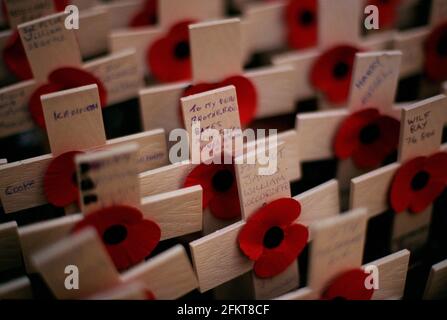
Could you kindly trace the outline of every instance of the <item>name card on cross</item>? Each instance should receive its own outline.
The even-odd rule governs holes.
[[[106,140],[101,108],[97,85],[86,86],[45,95],[41,97],[50,146],[54,157],[68,151],[81,150],[104,145]]]
[[[401,133],[399,151],[399,161],[403,162],[417,156],[425,155],[427,156],[439,150],[442,139],[442,131],[445,121],[445,110],[447,99],[445,95],[439,95],[402,108]]]
[[[138,145],[135,142],[107,150],[91,153],[78,155],[75,160],[77,167],[77,178],[80,194],[82,212],[85,214],[95,211],[99,209],[117,204],[139,207],[141,199],[140,196],[137,160]]]
[[[19,31],[34,77],[38,82],[46,79],[48,74],[58,67],[64,66],[81,67],[81,56],[78,44],[74,30],[68,30],[65,26],[66,13],[60,13],[44,17],[39,19],[24,23],[18,26]]]
[[[194,140],[193,136],[198,136],[198,132],[193,132],[193,126],[200,126],[200,134],[209,129],[219,130],[221,138],[225,136],[225,129],[230,130],[241,129],[236,91],[235,86],[229,86],[217,89],[182,98],[181,101],[185,127],[189,134],[191,150],[193,147],[192,143]],[[225,146],[223,143],[213,142],[214,136],[207,137],[206,141],[200,139],[200,148],[201,152],[205,148],[214,150],[217,148],[219,153]],[[228,137],[227,142],[232,143],[231,135]],[[227,132],[227,135],[233,133]],[[231,144],[228,145],[231,149]]]

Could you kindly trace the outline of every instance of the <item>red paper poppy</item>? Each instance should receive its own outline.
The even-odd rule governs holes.
[[[83,153],[79,151],[72,151],[60,155],[52,160],[45,173],[43,182],[44,188],[44,192],[49,203],[57,207],[64,207],[78,200],[78,186],[76,180],[76,167],[74,159],[79,154]]]
[[[426,41],[425,46],[425,70],[427,77],[433,81],[442,81],[447,80],[447,21],[437,27],[431,32]]]
[[[354,269],[343,273],[334,279],[325,291],[322,296],[322,300],[371,300],[374,290],[373,288],[369,289],[366,287],[365,282],[369,274],[361,269]]]
[[[317,0],[290,0],[286,8],[286,21],[288,29],[288,43],[291,48],[300,49],[312,47],[316,46],[318,38],[317,7]]]
[[[312,85],[318,90],[322,92],[328,101],[335,104],[345,103],[348,97],[350,88],[353,66],[356,53],[361,51],[357,48],[349,45],[341,45],[329,49],[316,59],[312,67],[310,75]]]
[[[218,83],[202,83],[195,85],[190,86],[186,88],[183,94],[183,97],[188,96],[231,85],[235,86],[236,90],[238,103],[240,120],[242,125],[248,125],[254,118],[256,114],[257,106],[257,93],[256,88],[250,80],[243,76],[232,76]]]
[[[26,55],[25,50],[18,31],[14,31],[11,36],[8,40],[3,50],[3,59],[6,66],[8,70],[20,80],[27,80],[33,77],[31,68]]]
[[[76,232],[88,227],[94,227],[100,236],[117,269],[124,270],[141,262],[149,255],[159,243],[161,235],[161,231],[159,227],[155,222],[145,219],[140,210],[132,207],[120,205],[110,207],[101,209],[88,215],[74,227],[73,231]]]
[[[165,82],[172,82],[176,81],[187,80],[191,78],[192,72],[190,51],[189,32],[188,26],[195,21],[183,21],[174,25],[170,30],[166,36],[159,39],[152,44],[147,54],[147,62],[150,68],[152,74],[158,81]]]
[[[447,153],[443,152],[439,152],[429,157],[418,157],[408,161],[401,166],[396,173],[392,182],[390,194],[391,205],[394,211],[398,213],[408,210],[417,213],[424,211],[443,191],[447,185]]]
[[[398,10],[401,0],[369,0],[367,5],[372,5],[376,6],[379,10],[379,23],[380,29],[391,28],[395,26],[398,16]]]
[[[300,224],[295,223],[301,212],[301,206],[299,202],[291,198],[283,198],[274,201],[264,206],[251,216],[240,232],[238,238],[239,247],[246,256],[251,260],[255,261],[254,266],[254,271],[257,276],[261,278],[269,278],[277,275],[286,270],[297,258],[307,244],[309,235],[307,227]]]
[[[30,98],[29,105],[29,109],[33,119],[40,127],[45,128],[45,122],[41,100],[41,95],[47,94],[55,92],[79,87],[92,84],[97,84],[100,98],[101,106],[104,107],[107,105],[107,92],[101,81],[89,72],[77,68],[69,67],[62,68],[59,68],[49,74],[48,83],[42,85],[34,91]]]
[[[146,289],[144,293],[145,293],[146,299],[147,300],[151,301],[156,300],[156,298],[152,291],[151,291],[147,289]]]
[[[141,10],[137,12],[133,18],[131,20],[129,24],[130,27],[141,27],[148,26],[156,24],[157,20],[157,0],[146,0]]]
[[[354,113],[349,116],[342,122],[334,140],[334,145],[335,155],[340,159],[346,159],[351,157],[355,165],[361,169],[372,169],[382,164],[386,158],[392,154],[397,149],[399,138],[399,131],[400,125],[398,120],[385,115],[381,115],[377,109],[369,108]]]
[[[193,169],[187,177],[184,183],[184,187],[188,187],[196,185],[200,185],[203,190],[203,199],[202,204],[204,209],[209,207],[211,212],[216,218],[224,220],[230,220],[239,217],[241,214],[238,191],[235,175],[234,165],[226,164],[200,164]]]

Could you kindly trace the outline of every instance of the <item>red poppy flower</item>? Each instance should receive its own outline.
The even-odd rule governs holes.
[[[147,62],[153,75],[158,81],[165,82],[172,82],[176,81],[187,80],[191,78],[192,72],[190,52],[189,33],[188,26],[195,21],[184,21],[176,24],[172,27],[166,36],[159,39],[152,44],[147,54]]]
[[[240,120],[242,125],[248,125],[254,118],[256,114],[257,104],[257,95],[256,88],[250,80],[243,76],[232,76],[218,83],[202,83],[195,85],[190,86],[186,88],[183,94],[183,97],[192,95],[223,87],[230,85],[234,85],[236,89],[239,111]]]
[[[374,290],[373,288],[370,289],[366,288],[365,283],[366,278],[369,276],[366,272],[361,269],[354,269],[343,273],[334,279],[325,291],[322,296],[322,300],[371,300]]]
[[[155,25],[157,21],[157,0],[146,0],[141,10],[137,12],[133,18],[131,20],[129,24],[130,27],[142,27],[146,26]]]
[[[257,276],[261,278],[268,278],[279,274],[287,269],[297,258],[307,244],[309,235],[307,227],[300,224],[295,223],[301,212],[301,204],[292,198],[283,198],[272,202],[264,206],[251,216],[240,232],[238,238],[239,246],[243,253],[251,260],[255,261],[254,267],[254,271]]]
[[[59,68],[49,74],[48,83],[42,85],[34,91],[30,98],[29,109],[33,119],[40,127],[45,128],[45,122],[41,100],[41,95],[47,94],[55,92],[79,87],[92,84],[97,84],[100,97],[101,106],[104,107],[107,105],[107,92],[101,81],[89,72],[77,68],[69,67],[62,68]]]
[[[97,231],[106,247],[107,250],[118,270],[124,270],[141,262],[148,256],[159,243],[161,235],[161,231],[159,227],[155,222],[145,219],[140,210],[132,207],[120,205],[110,207],[101,209],[88,215],[74,227],[73,231],[76,232],[88,227],[94,227]]]
[[[398,8],[400,4],[401,0],[369,0],[367,5],[372,5],[376,6],[379,10],[379,24],[381,29],[386,28],[390,28],[395,26],[398,16]]]
[[[431,32],[426,41],[425,46],[425,70],[428,78],[434,81],[442,81],[447,80],[447,21],[437,27]]]
[[[429,157],[418,157],[408,161],[401,166],[396,173],[392,182],[390,194],[391,205],[395,212],[399,213],[408,209],[414,213],[418,213],[424,211],[443,191],[447,185],[447,153],[443,152],[439,152]]]
[[[340,45],[327,50],[322,55],[317,58],[312,67],[310,75],[312,85],[324,94],[329,102],[336,104],[340,104],[346,102],[348,97],[351,83],[352,71],[356,53],[361,51],[357,48],[349,45]]]
[[[76,179],[76,167],[74,159],[79,154],[83,153],[79,151],[72,151],[60,155],[52,160],[45,173],[43,182],[44,186],[44,192],[49,203],[57,207],[64,207],[78,200],[78,187]]]
[[[6,66],[11,73],[21,80],[27,80],[33,77],[32,71],[26,55],[25,50],[18,31],[14,31],[11,36],[8,40],[3,50],[3,59]]]
[[[316,46],[318,38],[317,9],[317,0],[290,0],[286,8],[286,21],[288,29],[288,43],[291,48],[300,49],[312,47]]]
[[[397,149],[399,138],[399,132],[400,124],[396,119],[380,114],[378,110],[372,108],[368,108],[354,113],[349,116],[342,122],[334,140],[334,145],[335,155],[340,159],[346,159],[351,157],[355,165],[361,169],[370,169],[379,166],[390,155]]]
[[[188,187],[196,185],[200,185],[203,190],[203,199],[202,203],[204,209],[209,207],[211,212],[216,218],[224,220],[230,220],[239,217],[241,214],[238,191],[235,175],[234,165],[226,164],[200,164],[193,169],[187,177],[184,183],[184,187]]]

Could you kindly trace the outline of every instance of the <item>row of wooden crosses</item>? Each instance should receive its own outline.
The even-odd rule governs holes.
[[[0,197],[6,223],[0,224],[0,275],[8,280],[0,285],[0,300],[40,297],[30,276],[38,274],[56,299],[178,299],[192,292],[213,293],[217,299],[403,299],[408,270],[417,262],[429,239],[433,216],[446,211],[445,201],[440,198],[447,184],[447,146],[442,144],[443,129],[447,119],[447,90],[441,85],[447,78],[446,48],[447,8],[445,1],[432,0],[428,25],[403,31],[394,28],[400,3],[388,0],[380,9],[384,30],[362,35],[364,7],[376,1],[340,0],[286,1],[238,1],[240,17],[225,17],[225,0],[117,1],[103,4],[96,1],[4,0],[9,30],[0,33],[4,65],[0,67],[0,80],[8,84],[0,89],[0,138],[7,139],[30,131],[43,133],[48,139],[49,153],[13,162],[9,159],[0,163]],[[173,130],[183,128],[191,137],[195,119],[202,128],[245,129],[255,120],[292,114],[296,127],[243,144],[231,163],[196,163],[188,154],[172,162]],[[138,106],[142,131],[107,140],[105,115],[110,107],[129,108],[129,101]],[[387,211],[393,211],[388,254],[371,261],[364,261],[370,222]],[[303,165],[333,158],[338,159],[336,178],[293,195],[290,187],[304,177]],[[447,259],[432,266],[423,296],[427,299],[445,298],[447,288]],[[421,73],[420,96],[415,102],[395,103],[399,82]],[[244,65],[259,51],[270,59],[267,66],[244,70]],[[296,114],[296,102],[316,97],[319,110]],[[260,175],[262,154],[276,163],[274,174]],[[59,208],[63,215],[46,219],[43,207]],[[223,157],[220,148],[211,150],[215,162]],[[31,214],[37,216],[35,223],[19,223]],[[79,8],[79,29],[73,28]],[[9,145],[6,155],[17,146]]]

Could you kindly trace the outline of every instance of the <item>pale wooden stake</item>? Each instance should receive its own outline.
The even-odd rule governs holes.
[[[447,260],[444,260],[432,266],[430,272],[428,280],[425,289],[423,299],[426,300],[439,300],[444,299],[447,295]]]
[[[54,1],[50,0],[29,0],[21,1],[9,0],[5,0],[4,3],[5,4],[10,28],[14,29],[20,24],[55,13]]]
[[[251,270],[254,263],[249,260],[240,252],[237,242],[237,237],[245,222],[241,221],[190,243],[194,267],[198,276],[200,292],[205,292],[231,280]],[[309,224],[316,220],[337,215],[339,213],[338,186],[336,181],[332,181],[315,188],[295,197],[302,205],[302,211],[303,223]],[[298,220],[301,224],[301,216]],[[217,274],[214,270],[220,270]]]
[[[33,298],[33,295],[30,281],[27,277],[23,277],[8,282],[0,285],[0,300],[28,300]]]
[[[53,155],[46,155],[5,165],[0,168],[0,194],[5,212],[9,213],[33,207],[47,203],[43,190],[43,177],[47,168],[53,157],[64,152],[76,150],[88,150],[92,151],[96,148],[111,147],[134,141],[141,144],[138,157],[138,170],[149,170],[167,164],[167,154],[165,136],[163,130],[142,133],[105,142],[105,136],[100,103],[96,85],[91,85],[84,87],[78,88],[48,95],[42,97],[48,132]]]

